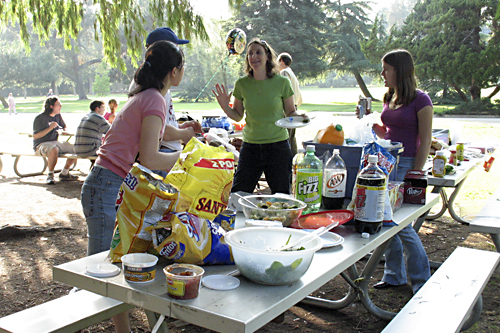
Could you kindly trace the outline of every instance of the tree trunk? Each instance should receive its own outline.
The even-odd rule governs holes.
[[[8,104],[4,97],[0,94],[0,100],[4,108],[8,108]]]
[[[480,100],[481,98],[481,90],[476,84],[472,84],[469,89],[469,92],[471,96],[471,100],[473,101]]]
[[[360,89],[365,97],[369,97],[373,100],[371,101],[379,101],[378,99],[374,99],[368,89],[361,75],[358,70],[353,70],[353,73]]]
[[[486,97],[490,99],[500,91],[500,85],[497,85],[493,91]]]
[[[58,88],[55,81],[52,81],[51,84],[51,88],[54,94],[57,96],[59,95],[58,90]]]
[[[74,77],[74,82],[76,87],[76,91],[79,97],[79,100],[87,100],[88,98],[85,91],[85,87],[81,76],[80,70],[80,66],[77,53],[76,55],[75,53],[72,58],[73,72],[75,76]]]
[[[467,102],[469,101],[466,95],[461,89],[462,88],[458,87],[455,83],[452,83],[451,85],[456,91],[459,95],[463,102]]]

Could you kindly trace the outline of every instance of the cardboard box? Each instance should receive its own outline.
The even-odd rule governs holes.
[[[409,170],[406,174],[404,180],[404,192],[403,201],[404,203],[421,204],[426,204],[426,189],[428,184],[427,175],[425,171],[419,170]]]

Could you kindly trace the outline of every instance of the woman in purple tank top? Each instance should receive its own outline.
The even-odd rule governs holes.
[[[404,143],[404,151],[400,159],[395,180],[402,181],[407,170],[417,169],[422,170],[427,159],[432,138],[432,129],[433,107],[432,102],[427,94],[417,89],[413,58],[407,50],[396,50],[388,53],[382,58],[382,75],[385,85],[388,89],[383,98],[383,110],[381,116],[382,124],[374,124],[373,129],[378,137]],[[430,270],[428,258],[418,235],[410,224],[395,235],[385,253],[386,259],[383,279],[373,286],[378,289],[407,285],[406,263],[414,294],[430,277]],[[405,264],[403,250],[406,254],[407,261]]]

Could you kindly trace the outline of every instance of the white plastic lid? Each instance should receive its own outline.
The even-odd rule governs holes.
[[[212,275],[202,278],[202,285],[210,289],[219,290],[231,290],[237,288],[240,284],[240,280],[236,277],[224,275]]]
[[[340,154],[340,153],[339,149],[334,149],[333,152],[333,154]]]
[[[315,146],[313,145],[307,145],[306,149],[307,151],[311,151],[315,152]]]
[[[439,156],[444,156],[444,151],[440,150],[438,151],[436,151],[436,155]]]
[[[99,277],[103,278],[106,277],[110,277],[118,275],[120,272],[120,268],[110,263],[100,263],[96,264],[92,264],[86,267],[84,272],[88,275],[95,277]]]
[[[369,155],[368,160],[369,163],[377,163],[378,161],[378,156],[376,155]]]

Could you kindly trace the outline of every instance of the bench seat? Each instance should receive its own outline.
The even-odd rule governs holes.
[[[490,198],[482,209],[469,225],[470,232],[475,232],[489,234],[496,248],[497,252],[500,252],[500,217],[498,213],[498,209],[500,202],[500,188]]]
[[[479,317],[482,307],[482,300],[480,296],[500,260],[500,254],[495,252],[458,247],[446,260],[417,293],[408,302],[384,329],[382,333],[404,333],[438,332],[442,333],[459,332],[462,328],[466,329],[473,325]]]
[[[0,319],[0,332],[25,333],[59,332],[72,333],[103,321],[132,308],[132,306],[128,304],[84,290],[67,295],[4,317]]]

